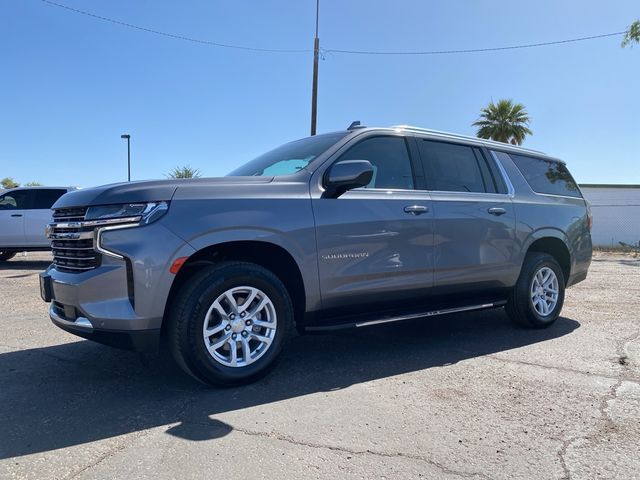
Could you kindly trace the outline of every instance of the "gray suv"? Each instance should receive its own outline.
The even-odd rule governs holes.
[[[559,317],[567,287],[585,279],[592,255],[590,212],[581,192],[562,161],[520,147],[411,127],[367,128],[355,125],[344,131],[314,136],[285,144],[259,157],[222,178],[134,182],[69,192],[56,202],[48,232],[54,256],[53,264],[41,275],[41,295],[50,304],[50,319],[64,330],[103,343],[140,350],[156,348],[163,340],[183,369],[201,382],[230,385],[252,381],[269,371],[292,332],[317,332],[503,306],[514,321],[532,328],[548,327]]]

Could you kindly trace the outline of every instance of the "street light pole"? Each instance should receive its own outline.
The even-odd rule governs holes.
[[[128,181],[131,181],[130,164],[131,164],[130,159],[131,161],[130,150],[130,135],[128,134],[124,134],[120,137],[127,140],[127,149],[128,169]]]
[[[318,77],[319,46],[318,30],[319,12],[319,0],[316,0],[316,22],[315,27],[314,50],[313,78],[312,91],[311,123],[311,136],[316,135],[317,115],[317,99]]]

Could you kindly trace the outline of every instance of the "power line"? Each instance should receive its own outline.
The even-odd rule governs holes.
[[[627,30],[616,32],[555,41],[496,47],[469,49],[447,50],[413,51],[380,51],[333,49],[322,49],[321,53],[327,53],[357,55],[402,55],[406,56],[417,55],[440,55],[474,53],[514,50],[572,43],[624,35]],[[248,51],[272,53],[310,53],[311,49],[271,49],[214,42],[156,30],[124,22],[77,9],[49,0],[40,0],[45,3],[76,13],[118,25],[174,39],[181,40],[204,45]]]
[[[244,46],[220,43],[206,40],[198,39],[177,34],[168,33],[128,23],[95,14],[74,8],[48,0],[40,0],[47,4],[65,9],[69,11],[73,12],[118,25],[171,38],[190,42],[200,44],[225,48],[259,52],[280,53],[307,53],[312,50],[306,49],[272,49]]]
[[[472,49],[448,50],[418,51],[371,51],[351,50],[329,49],[324,52],[331,53],[362,55],[437,55],[454,54],[473,53],[499,51],[521,49],[538,47],[571,43],[608,37],[624,35],[626,31],[603,34],[555,41],[510,46]]]

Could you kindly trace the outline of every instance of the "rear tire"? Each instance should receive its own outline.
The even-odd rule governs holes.
[[[544,328],[553,324],[559,316],[564,302],[565,286],[564,273],[555,258],[548,254],[539,252],[529,252],[525,258],[520,276],[508,300],[506,311],[510,318],[519,325],[532,328]]]
[[[16,252],[6,251],[4,251],[0,250],[0,262],[8,261],[16,255]]]
[[[223,262],[199,271],[186,281],[176,296],[170,309],[168,319],[168,337],[170,349],[175,359],[184,371],[203,383],[228,386],[250,383],[267,374],[275,365],[283,346],[290,337],[293,329],[294,319],[292,303],[288,292],[277,276],[263,267],[255,264],[242,262]]]

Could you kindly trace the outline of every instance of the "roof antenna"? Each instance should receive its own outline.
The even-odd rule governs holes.
[[[362,126],[360,121],[353,121],[347,129],[348,130],[352,130],[358,128],[365,128]]]

